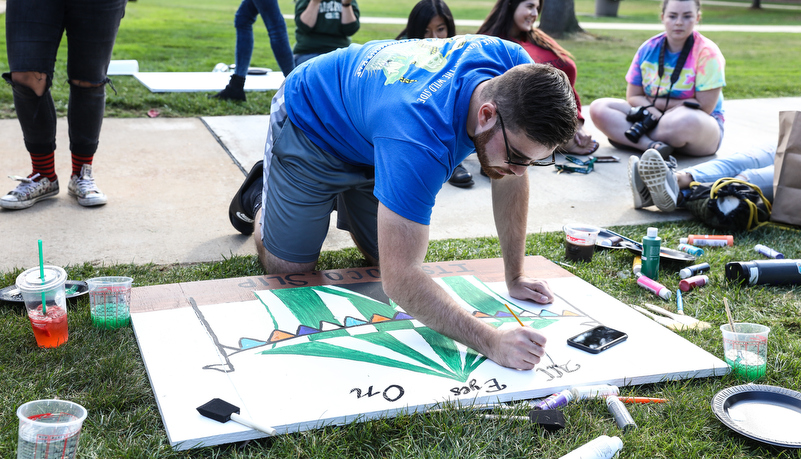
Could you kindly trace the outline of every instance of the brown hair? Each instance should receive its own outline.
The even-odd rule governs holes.
[[[666,9],[667,5],[671,0],[667,0],[663,0],[661,9],[662,13],[664,13]],[[695,2],[697,12],[700,12],[701,8],[701,4],[700,0],[691,0]],[[690,0],[672,0],[673,1],[692,1]]]
[[[504,114],[507,128],[513,131],[523,130],[528,138],[549,148],[553,148],[572,139],[577,127],[577,109],[572,88],[568,79],[564,72],[550,65],[544,64],[521,64],[488,81],[482,92],[482,99],[494,102],[498,110]]]
[[[507,39],[511,38],[519,40],[524,37],[509,37],[508,35],[514,23],[514,13],[520,3],[527,0],[497,0],[489,14],[478,30],[477,34],[482,34],[494,36]],[[554,52],[561,60],[566,61],[573,58],[571,54],[544,32],[538,28],[534,28],[526,33],[525,40],[530,42],[540,47]],[[538,11],[541,14],[543,7],[544,0],[540,0]]]

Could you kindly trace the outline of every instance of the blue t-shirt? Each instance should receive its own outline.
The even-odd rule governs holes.
[[[285,81],[286,108],[289,118],[320,148],[349,164],[375,166],[375,196],[389,209],[410,220],[428,225],[437,194],[456,166],[474,151],[474,145],[467,133],[466,124],[470,99],[477,86],[517,65],[532,63],[530,57],[519,45],[493,37],[469,35],[446,39],[373,41],[363,45],[353,45],[319,57],[296,68]]]

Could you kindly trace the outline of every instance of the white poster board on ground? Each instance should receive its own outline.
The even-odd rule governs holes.
[[[547,354],[534,371],[520,371],[504,368],[465,347],[428,329],[396,306],[383,301],[379,283],[293,288],[255,292],[259,300],[132,314],[133,326],[171,445],[178,450],[265,437],[262,433],[232,422],[223,424],[200,416],[195,408],[217,397],[239,407],[242,415],[274,428],[281,434],[425,410],[441,402],[451,402],[464,405],[537,398],[577,385],[608,383],[620,386],[728,374],[726,363],[576,277],[549,279],[557,300],[545,306],[510,299],[503,283],[484,284],[473,276],[436,279],[460,304],[476,316],[497,327],[520,327],[504,305],[509,304],[526,326],[537,328],[548,337]],[[601,323],[628,333],[628,340],[599,354],[590,354],[568,346],[565,339]]]
[[[151,91],[155,93],[166,92],[218,92],[225,88],[229,81],[232,74],[227,72],[137,72],[132,75]],[[245,91],[266,91],[279,89],[284,80],[282,72],[273,71],[263,75],[247,75],[244,88]]]

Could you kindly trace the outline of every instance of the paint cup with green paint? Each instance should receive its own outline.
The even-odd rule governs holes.
[[[761,378],[766,374],[767,354],[767,344],[770,328],[764,325],[749,323],[734,323],[734,331],[730,324],[725,324],[720,327],[723,337],[724,352],[725,360],[737,377],[744,380],[751,381]]]
[[[120,276],[110,276],[93,278],[87,280],[91,314],[93,325],[99,328],[113,329],[130,326],[130,309],[132,278]]]

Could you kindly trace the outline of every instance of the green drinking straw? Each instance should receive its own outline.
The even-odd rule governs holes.
[[[43,264],[43,258],[42,241],[40,238],[38,241],[39,257],[40,277],[43,286],[45,283],[45,278]],[[42,309],[43,315],[46,315],[46,295],[44,289],[41,294],[42,296]]]

